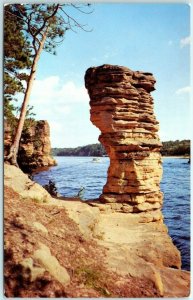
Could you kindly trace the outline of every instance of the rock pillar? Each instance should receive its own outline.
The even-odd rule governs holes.
[[[101,133],[99,140],[104,146],[109,156],[110,160],[107,182],[104,187],[100,200],[106,203],[116,203],[115,207],[126,212],[135,213],[145,211],[159,211],[162,205],[162,193],[160,190],[160,182],[162,174],[162,166],[160,150],[161,144],[157,133],[159,128],[153,109],[153,99],[150,93],[155,90],[154,85],[156,81],[151,73],[135,71],[133,71],[125,67],[113,65],[102,65],[102,66],[90,68],[86,71],[85,80],[85,84],[90,97],[91,115],[91,122],[100,129]]]

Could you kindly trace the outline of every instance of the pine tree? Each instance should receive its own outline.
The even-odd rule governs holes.
[[[7,158],[12,164],[17,166],[17,156],[21,135],[23,128],[30,96],[37,69],[38,63],[42,50],[46,51],[53,54],[56,54],[55,49],[63,40],[65,34],[67,30],[73,30],[77,27],[85,30],[84,26],[80,24],[72,17],[67,13],[67,9],[71,7],[81,12],[86,13],[79,5],[71,4],[23,4],[25,5],[18,4],[10,5],[13,12],[13,16],[17,15],[17,21],[21,20],[22,27],[22,31],[26,37],[30,42],[32,53],[33,58],[29,76],[28,75],[27,85],[22,105],[19,119],[13,143],[10,149],[10,152]],[[89,4],[83,6],[90,6]]]
[[[14,114],[15,107],[12,100],[16,100],[15,97],[16,93],[20,92],[24,92],[24,87],[22,81],[22,79],[26,81],[28,77],[26,71],[28,69],[31,67],[31,54],[30,45],[22,31],[22,21],[17,19],[17,14],[15,14],[11,5],[6,5],[4,12],[4,115],[5,117],[11,125],[14,125],[16,121]]]

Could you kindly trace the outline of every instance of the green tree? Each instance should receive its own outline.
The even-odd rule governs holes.
[[[4,115],[10,124],[11,125],[15,125],[16,121],[14,114],[15,107],[13,103],[14,98],[17,92],[24,92],[24,88],[22,80],[27,80],[28,76],[26,72],[31,66],[31,53],[29,41],[27,40],[22,31],[22,27],[23,25],[21,21],[17,19],[17,15],[12,6],[10,5],[5,5],[4,14]]]
[[[24,124],[25,119],[28,105],[38,65],[39,60],[43,49],[44,50],[52,54],[56,54],[55,49],[63,40],[65,34],[67,30],[73,30],[76,28],[80,28],[85,30],[84,26],[80,24],[71,16],[67,12],[68,8],[70,7],[84,13],[86,13],[79,5],[71,4],[14,4],[10,5],[13,12],[12,16],[16,17],[18,23],[21,19],[22,32],[26,37],[26,39],[30,41],[30,45],[32,50],[32,64],[28,78],[20,115],[17,127],[12,146],[11,146],[9,155],[7,156],[7,160],[9,160],[12,164],[17,166],[17,155],[19,147],[19,143]]]

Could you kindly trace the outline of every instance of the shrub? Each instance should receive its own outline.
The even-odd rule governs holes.
[[[56,185],[54,181],[50,180],[49,180],[48,184],[47,184],[43,186],[48,192],[51,196],[57,196],[58,194]]]

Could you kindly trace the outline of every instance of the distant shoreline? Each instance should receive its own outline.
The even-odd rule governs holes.
[[[97,144],[91,144],[74,148],[52,148],[52,155],[55,156],[82,156],[101,157],[107,154],[105,148],[99,143],[95,143]],[[160,151],[164,158],[165,157],[186,157],[190,158],[190,140],[175,140],[177,141],[173,141],[163,142]]]

